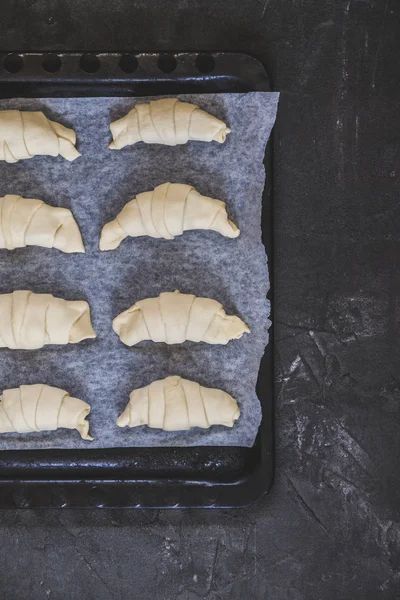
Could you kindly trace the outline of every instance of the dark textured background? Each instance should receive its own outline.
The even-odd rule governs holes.
[[[398,333],[399,251],[400,9],[397,0],[292,0],[242,0],[122,0],[2,1],[0,25],[0,50],[228,50],[250,52],[266,64],[282,97],[276,129],[275,242],[276,423],[277,469],[275,484],[269,496],[252,509],[237,511],[171,511],[167,512],[109,511],[11,511],[0,514],[0,596],[2,600],[38,599],[245,600],[393,600],[400,598],[399,353]]]

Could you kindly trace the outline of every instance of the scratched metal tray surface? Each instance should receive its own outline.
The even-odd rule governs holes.
[[[176,507],[241,507],[253,503],[270,489],[273,479],[274,464],[273,443],[273,331],[270,331],[270,341],[260,366],[257,391],[262,407],[263,419],[255,445],[251,448],[228,447],[156,448],[120,448],[96,450],[62,450],[0,451],[0,508],[81,507],[171,508]],[[48,97],[141,96],[186,93],[199,93],[267,91],[271,89],[269,78],[263,66],[254,58],[244,54],[221,53],[209,54],[184,53],[180,54],[59,54],[0,54],[0,98],[15,97]],[[263,199],[262,232],[269,259],[271,283],[273,289],[272,254],[272,153],[270,142],[266,152],[267,181]]]

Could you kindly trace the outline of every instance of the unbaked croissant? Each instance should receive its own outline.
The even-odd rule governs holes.
[[[173,146],[186,143],[190,140],[223,143],[231,131],[224,122],[204,111],[194,104],[183,102],[176,98],[153,100],[149,103],[138,104],[124,117],[111,123],[110,127],[113,139],[109,146],[110,149],[120,149],[126,146],[142,141],[149,144],[155,143]]]
[[[52,207],[37,199],[26,199],[17,195],[7,195],[0,198],[0,248],[6,248],[10,250],[27,246],[40,246],[48,248],[57,248],[67,253],[85,252],[81,235],[77,224],[70,210],[64,208]]]
[[[21,433],[54,430],[60,428],[77,429],[84,440],[94,440],[88,433],[89,423],[85,420],[90,411],[90,405],[79,399],[72,397],[64,390],[43,384],[35,384],[33,385],[23,385],[18,388],[4,390],[0,400],[0,433],[16,432]]]
[[[219,200],[203,196],[191,186],[183,184],[165,183],[158,186],[152,191],[140,193],[132,200],[126,204],[115,220],[108,223],[102,229],[100,241],[100,250],[111,250],[117,248],[127,236],[137,237],[146,235],[156,238],[172,239],[185,231],[197,229],[216,231],[225,236],[231,238],[237,237],[240,231],[233,222],[228,219],[225,203]]]
[[[168,344],[179,344],[187,340],[195,342],[205,342],[211,344],[227,344],[230,340],[241,338],[244,333],[251,332],[248,327],[238,316],[227,316],[219,301],[176,292],[162,292],[158,298],[149,298],[139,301],[127,310],[116,317],[113,321],[113,329],[119,336],[122,342],[129,346],[133,346],[143,340],[151,340],[155,342],[164,342]]]
[[[60,155],[69,161],[75,160],[81,154],[75,149],[76,135],[74,131],[56,122],[50,120],[40,111],[2,110],[0,114],[0,159],[9,163],[14,163],[22,159],[28,159],[38,155],[49,155],[55,157]]]
[[[203,387],[197,383],[177,376],[170,376],[163,380],[156,381],[145,387],[134,390],[130,395],[130,400],[125,409],[117,420],[117,425],[121,427],[127,426],[132,427],[143,425],[168,431],[186,430],[192,427],[208,428],[213,425],[223,425],[231,428],[240,415],[240,410],[235,399],[222,390]]]
[[[0,295],[0,347],[6,347],[12,349],[37,349],[49,344],[61,344],[76,343],[88,338],[95,338],[96,334],[92,328],[89,304],[85,301],[68,301],[49,294],[37,294],[30,291],[15,291],[12,293]]]

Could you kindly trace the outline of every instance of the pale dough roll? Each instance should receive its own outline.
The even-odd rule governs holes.
[[[37,349],[49,344],[61,344],[76,343],[88,338],[95,338],[96,334],[92,328],[89,304],[85,301],[67,301],[49,294],[36,294],[30,291],[14,291],[13,293],[0,295],[0,347],[5,347],[13,349]]]
[[[158,298],[150,298],[139,301],[127,310],[118,315],[113,321],[113,329],[119,336],[122,342],[130,347],[144,340],[151,340],[155,342],[164,342],[168,344],[177,344],[185,341],[204,342],[211,344],[227,344],[230,340],[241,338],[243,334],[251,332],[248,327],[238,316],[227,316],[220,302],[206,298],[199,298],[193,295],[177,292],[162,292]]]
[[[170,376],[163,380],[156,381],[145,387],[134,390],[130,395],[130,400],[125,409],[117,420],[117,425],[121,427],[133,427],[144,425],[169,431],[187,430],[192,427],[208,428],[213,425],[223,425],[231,428],[240,415],[240,410],[235,399],[222,390],[203,387],[197,383],[177,376]]]
[[[6,248],[10,250],[27,246],[39,246],[49,248],[56,248],[67,253],[80,253],[85,252],[79,228],[70,210],[63,208],[49,206],[39,199],[27,199],[17,195],[7,195],[0,198],[0,248]]]
[[[75,149],[76,135],[74,131],[56,122],[50,120],[40,111],[34,112],[15,110],[2,110],[0,114],[0,160],[12,163],[38,155],[49,155],[55,157],[60,155],[69,161],[75,160],[81,154]]]
[[[110,124],[113,140],[109,145],[109,149],[121,149],[126,146],[142,141],[149,144],[155,143],[173,146],[186,143],[191,140],[223,143],[231,131],[223,121],[209,114],[194,104],[183,102],[176,98],[153,100],[147,104],[137,104],[126,116]]]
[[[100,242],[100,250],[111,250],[117,248],[126,237],[150,236],[156,238],[162,238],[171,240],[188,230],[212,230],[230,238],[236,238],[241,232],[234,223],[228,219],[225,203],[219,200],[204,196],[199,193],[191,186],[183,184],[165,183],[148,192],[139,193],[136,198],[127,203],[115,219],[104,226],[101,233]]]
[[[90,412],[90,405],[79,399],[72,397],[64,390],[43,384],[35,384],[33,385],[23,385],[18,388],[5,390],[0,398],[0,433],[16,432],[21,433],[54,430],[60,428],[77,429],[84,440],[94,440],[88,433],[89,424],[86,418]]]

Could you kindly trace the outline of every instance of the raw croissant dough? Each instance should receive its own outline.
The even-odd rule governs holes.
[[[90,405],[79,399],[72,397],[64,390],[43,384],[23,385],[18,388],[5,390],[0,398],[0,433],[16,432],[21,433],[52,430],[59,428],[77,429],[84,440],[94,440],[88,433],[89,425],[86,418],[90,411]]]
[[[130,400],[124,411],[117,420],[117,425],[121,427],[127,426],[132,427],[143,425],[168,431],[186,430],[192,427],[208,428],[213,425],[221,425],[232,427],[241,414],[236,400],[224,391],[204,387],[195,382],[176,376],[170,376],[163,380],[155,381],[148,386],[133,391],[130,395]]]
[[[90,309],[87,301],[67,301],[49,294],[36,294],[30,291],[14,291],[13,293],[0,295],[0,347],[6,347],[12,349],[38,349],[47,344],[61,344],[76,343],[88,338],[95,338],[96,334],[91,326]]]
[[[14,110],[2,110],[0,114],[0,159],[9,163],[14,163],[22,159],[28,159],[38,155],[62,156],[69,161],[75,160],[81,154],[75,149],[76,135],[74,131],[46,118],[43,112],[34,112]]]
[[[183,102],[175,98],[168,98],[156,100],[146,104],[138,104],[124,117],[111,123],[110,127],[113,139],[109,146],[110,149],[120,149],[126,146],[142,141],[149,144],[155,143],[173,146],[180,144],[185,144],[190,140],[223,143],[231,131],[224,122],[204,111],[194,104]]]
[[[66,253],[81,252],[85,251],[78,226],[70,210],[64,208],[52,207],[37,199],[26,199],[17,195],[7,195],[0,198],[0,248],[6,248],[10,250],[27,246],[40,246],[48,248],[57,248]]]
[[[186,340],[197,342],[202,341],[211,344],[227,344],[230,340],[241,338],[244,333],[249,333],[250,329],[239,317],[226,315],[222,305],[217,301],[175,291],[161,293],[159,297],[141,300],[113,320],[113,329],[119,336],[122,342],[129,346],[132,346],[143,340],[151,340],[155,342],[164,342],[168,344],[175,344],[182,343]]]
[[[164,183],[151,191],[138,194],[136,198],[127,203],[114,221],[107,223],[102,229],[100,241],[100,250],[111,250],[117,248],[123,239],[129,236],[136,237],[146,235],[155,238],[173,239],[185,231],[197,229],[216,231],[229,238],[236,238],[240,232],[234,223],[228,219],[225,203],[219,200],[203,196],[191,186],[183,184]]]

